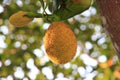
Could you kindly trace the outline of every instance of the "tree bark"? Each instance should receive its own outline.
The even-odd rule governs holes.
[[[96,0],[97,2],[97,4],[99,8],[99,10],[101,14],[103,21],[103,27],[105,30],[109,35],[112,41],[118,56],[118,57],[120,61],[120,0]]]

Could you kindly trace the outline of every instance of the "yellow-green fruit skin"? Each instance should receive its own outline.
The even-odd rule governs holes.
[[[69,29],[68,25],[63,22],[55,22],[53,23],[52,23],[46,32],[44,39],[44,42],[45,50],[50,60],[56,64],[64,64],[72,60],[75,55],[77,47],[77,43],[76,38],[74,34],[70,28]]]
[[[24,15],[28,13],[24,11],[20,11],[16,13],[11,16],[10,16],[9,20],[12,25],[17,27],[21,27],[26,25],[34,19],[24,16]]]

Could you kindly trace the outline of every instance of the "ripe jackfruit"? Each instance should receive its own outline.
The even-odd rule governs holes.
[[[64,64],[72,60],[75,55],[77,46],[77,43],[76,38],[74,34],[70,28],[63,22],[55,22],[51,24],[46,33],[44,39],[44,44],[46,52],[50,60],[56,64]]]
[[[12,15],[9,19],[10,23],[15,26],[22,27],[20,26],[25,26],[26,25],[34,19],[24,16],[24,15],[28,13],[27,12],[21,11],[18,12]]]

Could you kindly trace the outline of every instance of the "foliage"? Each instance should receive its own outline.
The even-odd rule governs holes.
[[[12,14],[17,12],[20,10],[31,12],[35,12],[40,13],[41,11],[41,6],[39,2],[40,1],[34,0],[1,0],[0,3],[0,56],[0,80],[5,79],[7,78],[8,80],[11,78],[16,80],[19,79],[29,80],[33,79],[38,80],[53,80],[57,78],[62,78],[70,80],[101,80],[113,80],[120,79],[119,74],[120,76],[120,70],[116,54],[115,53],[112,43],[108,35],[104,32],[99,14],[96,3],[93,4],[90,8],[90,9],[65,21],[66,23],[70,25],[76,36],[78,43],[77,55],[75,57],[72,61],[66,64],[62,65],[57,65],[51,62],[46,55],[44,49],[43,40],[45,32],[47,28],[50,23],[48,23],[44,20],[40,18],[35,18],[31,23],[26,26],[22,27],[16,27],[10,24],[8,19]],[[49,2],[49,0],[45,1]]]

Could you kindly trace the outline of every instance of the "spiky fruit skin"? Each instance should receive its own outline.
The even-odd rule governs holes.
[[[55,22],[51,24],[46,33],[44,39],[44,44],[46,52],[50,60],[56,64],[64,64],[72,60],[75,55],[77,47],[77,43],[76,38],[74,34],[70,28],[63,22]]]
[[[21,27],[26,25],[34,19],[24,16],[24,15],[28,13],[27,12],[21,11],[20,11],[16,13],[11,16],[10,16],[9,20],[11,24],[17,27]]]

